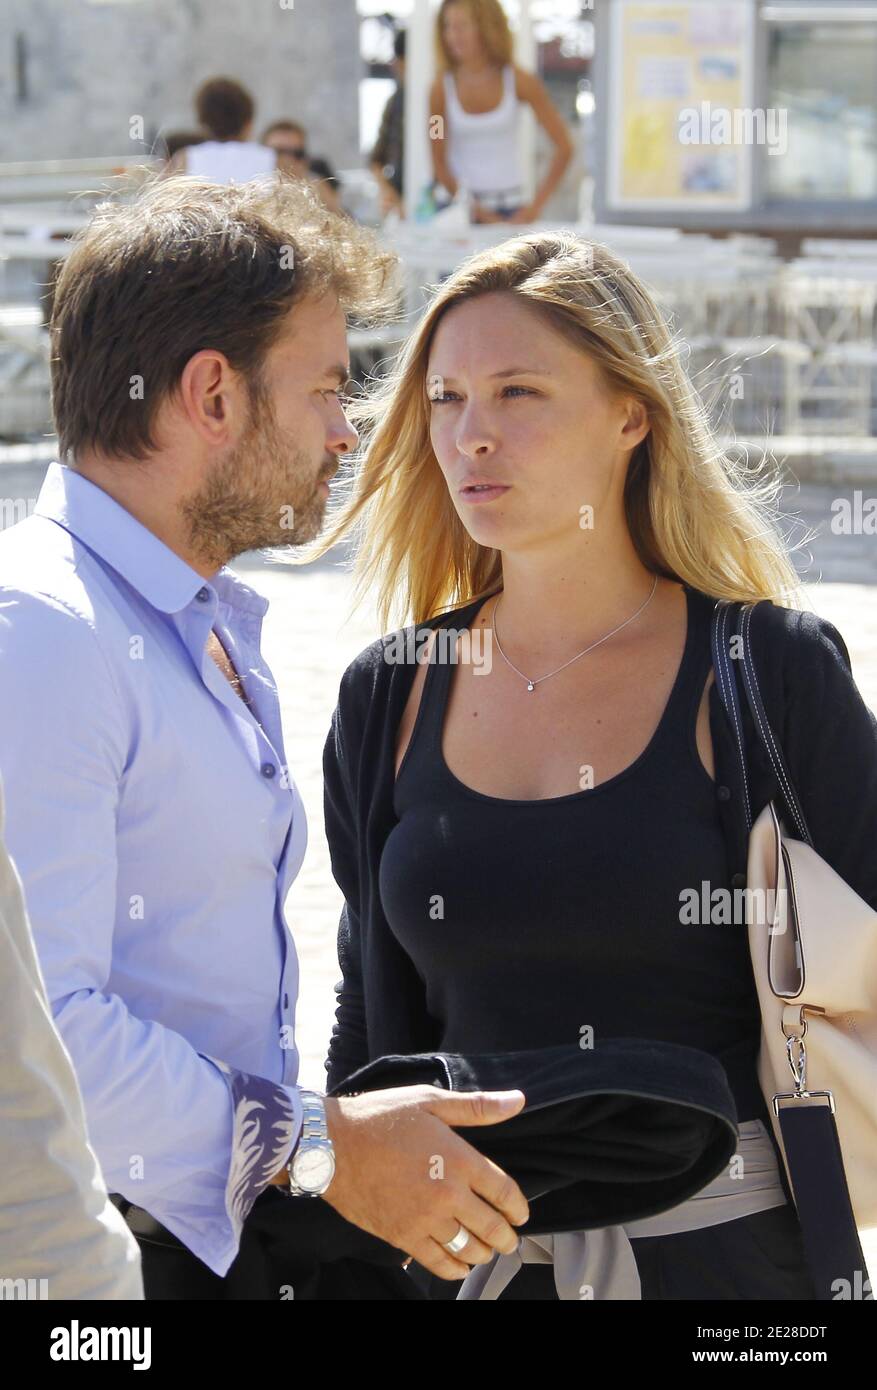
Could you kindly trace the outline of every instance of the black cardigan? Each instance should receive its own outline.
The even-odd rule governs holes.
[[[333,875],[344,897],[337,944],[343,978],[335,988],[339,999],[326,1066],[330,1090],[358,1068],[381,1055],[433,1051],[439,1046],[439,1023],[427,1013],[424,981],[392,933],[382,911],[378,888],[379,863],[385,841],[397,819],[393,807],[396,734],[416,670],[413,660],[387,661],[385,644],[399,640],[399,632],[372,642],[345,670],[323,757],[325,822]],[[847,646],[834,625],[812,613],[786,609],[764,599],[752,615],[751,646],[767,715],[779,740],[817,851],[869,905],[877,909],[877,722],[854,683]],[[715,757],[717,805],[727,839],[733,888],[746,885],[747,840],[741,792],[742,779],[728,720],[714,683],[708,701]],[[779,791],[744,707],[753,817]],[[447,614],[401,631],[408,642],[438,626],[468,626],[484,599],[478,599]]]

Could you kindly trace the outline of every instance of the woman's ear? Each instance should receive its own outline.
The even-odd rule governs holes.
[[[626,416],[622,428],[622,442],[625,448],[632,449],[646,437],[650,429],[650,424],[647,409],[643,402],[635,398],[629,398],[625,403]]]

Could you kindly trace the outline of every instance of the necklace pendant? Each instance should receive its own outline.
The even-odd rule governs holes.
[[[534,691],[535,687],[532,681],[528,681],[527,690],[530,692]]]

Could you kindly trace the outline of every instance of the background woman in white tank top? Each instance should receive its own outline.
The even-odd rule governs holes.
[[[474,222],[534,222],[563,176],[573,154],[573,144],[566,125],[539,78],[512,63],[513,38],[501,0],[443,0],[437,13],[435,35],[438,75],[430,91],[430,121],[440,115],[443,137],[430,139],[435,179],[453,196],[461,186],[473,194],[472,215]],[[531,203],[526,203],[518,140],[519,116],[523,105],[529,105],[555,146],[552,165]]]

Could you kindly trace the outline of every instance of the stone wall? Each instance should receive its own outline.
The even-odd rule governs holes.
[[[358,85],[361,74],[356,0],[0,0],[2,41],[0,45],[0,162],[140,154],[148,151],[158,131],[194,128],[193,93],[204,79],[227,75],[245,84],[256,101],[255,134],[272,119],[290,116],[306,125],[311,150],[339,167],[358,166]],[[142,115],[145,140],[131,139],[131,120]]]

